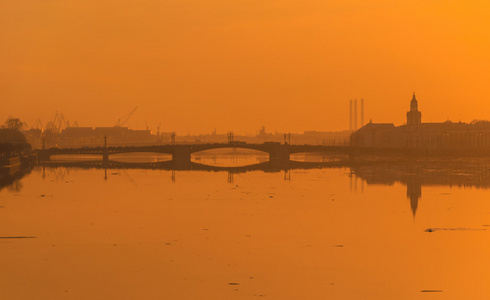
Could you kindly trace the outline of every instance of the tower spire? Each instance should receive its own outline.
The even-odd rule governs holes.
[[[418,111],[418,101],[417,101],[415,96],[415,92],[413,92],[413,97],[410,103],[410,110],[411,111],[407,112],[407,125],[417,125],[421,124],[421,113],[422,112]]]

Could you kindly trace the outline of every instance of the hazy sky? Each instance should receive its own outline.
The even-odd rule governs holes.
[[[364,0],[277,0],[0,0],[0,122],[10,115],[17,116],[31,124],[39,117],[45,123],[58,111],[81,126],[110,126],[138,105],[138,109],[130,121],[132,128],[144,129],[146,122],[153,130],[161,121],[161,130],[188,133],[209,132],[215,128],[220,132],[254,133],[262,124],[271,130],[298,132],[309,130],[323,131],[348,129],[348,99],[365,98],[366,121],[404,123],[412,93],[416,92],[423,121],[490,119],[490,1]]]

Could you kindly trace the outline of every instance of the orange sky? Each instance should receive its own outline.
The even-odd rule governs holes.
[[[363,97],[366,102],[366,120],[403,124],[413,90],[417,95],[423,121],[490,119],[490,57],[489,1],[348,0],[318,1],[210,0],[0,0],[0,122],[12,114],[32,124],[39,116],[45,124],[57,110],[82,126],[113,126],[119,118],[139,106],[130,122],[132,128],[156,127],[161,120],[161,131],[175,131],[179,134],[209,132],[216,127],[219,132],[253,133],[264,124],[268,130],[299,132],[310,130],[324,131],[348,129],[348,100]]]

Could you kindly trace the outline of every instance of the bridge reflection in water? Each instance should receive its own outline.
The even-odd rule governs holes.
[[[185,164],[175,164],[174,161],[166,161],[147,163],[110,162],[106,163],[99,161],[76,161],[72,162],[53,161],[42,163],[42,166],[51,168],[55,167],[105,169],[143,169],[181,171],[202,171],[217,172],[224,171],[232,173],[243,173],[252,171],[275,172],[285,171],[293,169],[309,169],[332,168],[347,167],[346,161],[312,162],[284,161],[269,161],[243,166],[222,166],[208,165],[192,162]]]
[[[392,157],[391,159],[379,159],[363,160],[347,158],[340,160],[325,162],[270,161],[244,166],[227,167],[206,165],[193,162],[183,165],[168,161],[152,163],[135,163],[90,161],[70,162],[46,162],[42,164],[42,168],[52,170],[68,168],[97,169],[104,170],[104,177],[107,181],[107,174],[109,170],[132,169],[167,170],[171,171],[172,183],[177,180],[176,171],[228,172],[228,183],[234,183],[234,174],[254,171],[271,172],[284,172],[284,179],[288,181],[295,179],[291,177],[291,170],[302,169],[349,168],[350,172],[352,189],[357,189],[357,181],[361,180],[361,190],[365,182],[368,186],[373,184],[392,185],[400,183],[406,186],[406,192],[414,218],[421,200],[423,186],[440,186],[473,187],[485,189],[490,188],[490,159],[486,158],[429,158]],[[23,176],[30,173],[30,169],[23,169],[14,174],[3,173],[0,179],[0,189],[7,187],[15,188],[15,183],[20,190],[18,182]]]

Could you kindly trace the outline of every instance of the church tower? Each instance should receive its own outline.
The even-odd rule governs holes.
[[[410,110],[411,111],[407,112],[407,125],[420,125],[421,123],[421,113],[422,112],[418,111],[418,103],[415,96],[415,92],[414,94],[410,104]]]

